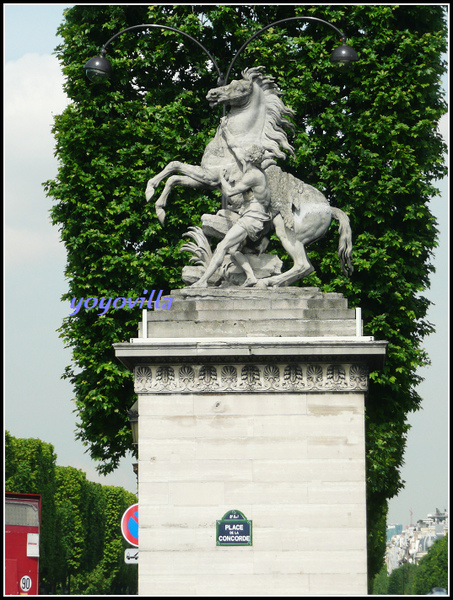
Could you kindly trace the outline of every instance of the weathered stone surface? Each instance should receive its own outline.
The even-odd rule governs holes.
[[[324,595],[343,595],[345,583],[358,594],[366,595],[366,533],[363,393],[326,393],[315,401],[310,394],[282,394],[278,397],[266,393],[256,396],[228,393],[211,395],[169,396],[139,393],[140,453],[140,595],[154,594],[167,595],[182,594],[228,596],[316,596],[322,579]],[[216,547],[216,521],[231,508],[243,511],[253,525],[253,545],[248,547]],[[184,591],[180,585],[183,579],[187,586]]]
[[[182,272],[182,279],[185,284],[190,285],[198,281],[204,272],[205,268],[201,266],[184,266]],[[220,269],[216,269],[218,270],[209,278],[209,285],[218,285],[222,278],[222,275]]]
[[[248,259],[256,277],[260,279],[281,273],[282,262],[276,255],[265,254],[261,255],[248,255]],[[232,285],[240,286],[244,283],[246,276],[242,269],[230,262],[229,256],[222,266],[209,278],[209,285],[218,285],[222,278],[226,276],[228,283],[224,282],[221,287]],[[189,285],[198,281],[204,272],[204,267],[198,266],[185,266],[182,272],[182,278],[184,282]]]
[[[368,369],[382,367],[386,344],[360,335],[355,314],[341,294],[325,294],[316,288],[255,289],[188,288],[171,292],[172,308],[147,312],[147,338],[134,338],[131,343],[115,344],[116,355],[133,371],[139,409],[139,479],[140,523],[139,595],[147,596],[279,596],[367,594],[364,398],[368,387]],[[216,546],[216,521],[233,508],[242,512],[253,524],[253,545],[244,547]]]
[[[148,311],[148,337],[162,338],[167,337],[178,338],[189,337],[280,336],[294,336],[298,337],[317,336],[356,336],[356,319],[355,310],[347,308],[347,302],[341,294],[333,293],[326,294],[320,292],[319,288],[290,288],[264,289],[240,288],[185,288],[171,292],[172,304],[170,310],[162,310]],[[143,337],[140,329],[139,337]]]
[[[215,271],[208,281],[210,286],[216,286],[220,284],[220,287],[240,286],[246,281],[246,276],[243,270],[232,262],[228,254],[221,267]],[[246,254],[257,280],[280,274],[282,269],[283,263],[278,256],[270,254]],[[188,286],[200,279],[206,269],[202,266],[185,266],[182,272],[182,279]],[[221,284],[222,278],[224,280]]]
[[[223,239],[227,232],[238,219],[240,215],[230,210],[220,210],[214,215],[206,214],[202,215],[202,229],[206,236],[210,237],[214,237],[218,239]]]
[[[283,263],[278,256],[269,254],[256,255],[250,254],[247,257],[250,264],[257,279],[261,279],[280,274],[282,269]],[[245,274],[241,268],[231,263],[227,266],[226,278],[228,287],[232,284],[239,286],[243,284],[246,278]]]
[[[325,320],[299,319],[294,323],[289,320],[264,318],[260,320],[252,321],[252,311],[245,318],[227,319],[216,319],[208,321],[199,319],[195,322],[191,320],[156,321],[148,323],[148,337],[155,337],[160,338],[168,334],[173,338],[198,336],[203,337],[216,337],[220,335],[224,337],[269,336],[276,335],[275,331],[278,327],[278,336],[320,337],[329,336],[355,336],[355,321],[351,320],[346,326],[340,319]]]

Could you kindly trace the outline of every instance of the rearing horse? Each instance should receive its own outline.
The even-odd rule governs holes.
[[[219,126],[215,136],[208,144],[203,155],[200,167],[173,160],[158,174],[147,182],[146,199],[150,201],[156,189],[164,179],[171,175],[155,205],[158,218],[163,223],[165,216],[164,208],[172,188],[177,185],[205,189],[220,189],[220,176],[223,171],[228,170],[232,179],[236,171],[238,178],[242,172],[240,157],[243,149],[254,144],[261,144],[266,149],[264,168],[274,163],[273,158],[285,158],[285,154],[281,151],[280,146],[292,154],[293,150],[289,144],[283,127],[294,129],[285,116],[293,116],[293,111],[285,106],[280,98],[280,93],[272,78],[261,75],[262,67],[243,70],[243,80],[234,80],[229,85],[212,89],[207,93],[207,99],[211,107],[223,103],[230,103],[231,109],[227,116],[222,119],[222,127],[226,127],[230,135],[229,139],[233,139],[237,142],[232,147],[227,144]]]
[[[232,81],[229,85],[210,90],[206,95],[211,107],[224,103],[230,103],[231,109],[227,116],[223,118],[214,138],[206,147],[200,166],[191,165],[172,160],[158,175],[149,180],[146,191],[146,201],[151,200],[156,189],[163,180],[169,176],[163,191],[155,205],[158,218],[162,224],[165,218],[164,208],[172,188],[177,185],[205,189],[221,189],[221,174],[228,170],[230,180],[239,179],[243,175],[243,152],[254,144],[262,146],[265,151],[261,167],[266,173],[271,194],[271,211],[276,232],[283,246],[294,261],[294,266],[285,273],[260,280],[267,286],[285,286],[310,274],[314,269],[307,257],[305,246],[323,237],[327,231],[333,218],[339,221],[340,227],[339,256],[342,269],[346,274],[352,273],[352,237],[348,216],[340,209],[331,207],[324,195],[315,188],[282,171],[275,163],[275,158],[286,158],[284,151],[293,154],[293,148],[288,142],[285,128],[294,129],[286,117],[295,115],[280,99],[280,93],[273,79],[262,74],[263,66],[242,71],[243,80]]]

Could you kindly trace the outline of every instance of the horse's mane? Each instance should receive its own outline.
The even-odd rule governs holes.
[[[273,77],[263,74],[264,67],[260,66],[246,69],[241,73],[244,79],[254,82],[261,88],[264,94],[266,105],[266,121],[263,131],[263,136],[260,143],[266,149],[266,157],[287,158],[281,148],[288,152],[294,157],[294,150],[288,141],[287,135],[284,128],[290,129],[294,134],[294,125],[285,117],[293,117],[295,113],[293,110],[286,106],[280,98],[283,94],[279,89]]]

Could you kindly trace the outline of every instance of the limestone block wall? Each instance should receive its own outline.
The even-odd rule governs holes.
[[[139,595],[261,595],[290,595],[366,594],[366,533],[364,435],[364,391],[325,391],[316,393],[174,393],[139,393],[139,431],[140,445],[139,468]],[[228,510],[240,510],[252,523],[253,546],[241,547],[216,546],[216,523]]]
[[[137,338],[114,345],[117,358],[133,372],[138,399],[139,421],[139,595],[147,596],[284,596],[367,595],[364,408],[369,372],[383,366],[387,343],[363,335],[359,311],[350,309],[341,294],[325,294],[317,288],[286,288],[274,290],[243,289],[187,289],[171,291],[171,308],[144,311]],[[216,544],[216,523],[230,511],[240,511],[252,524],[252,545],[227,547]]]

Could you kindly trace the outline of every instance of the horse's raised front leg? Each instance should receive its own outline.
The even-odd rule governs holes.
[[[218,175],[207,170],[200,166],[192,165],[176,161],[172,161],[159,173],[148,181],[145,195],[148,202],[151,200],[157,188],[164,179],[169,176],[175,174],[180,174],[191,178],[200,183],[210,186],[215,186],[219,181]]]
[[[170,177],[167,181],[163,192],[155,204],[156,214],[160,222],[163,224],[165,217],[165,213],[164,209],[168,197],[173,187],[180,185],[186,187],[201,189],[211,189],[211,187],[196,180],[186,176],[175,175]]]
[[[171,161],[162,171],[148,181],[145,193],[146,201],[149,202],[152,198],[157,188],[164,179],[170,175],[174,173],[179,172],[179,167],[182,163],[175,161]]]

